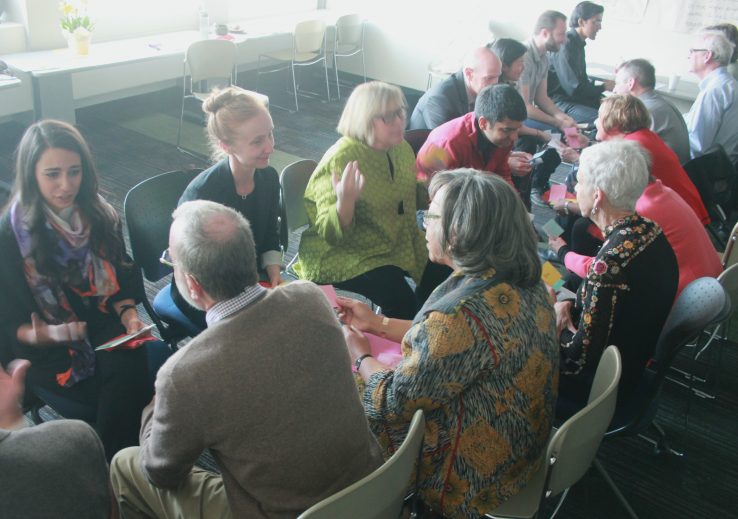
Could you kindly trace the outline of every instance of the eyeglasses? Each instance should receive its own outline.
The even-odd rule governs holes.
[[[390,124],[399,118],[404,120],[407,116],[407,107],[402,107],[390,113],[382,114],[375,117],[382,120],[386,124]]]
[[[710,49],[700,48],[691,48],[690,47],[689,52],[690,55],[696,52],[708,52],[709,50]]]
[[[160,257],[159,261],[166,266],[173,268],[175,267],[175,263],[170,254],[169,248],[167,248],[167,249],[163,251]]]
[[[435,214],[428,211],[419,211],[421,227],[423,231],[427,230],[428,225],[431,220],[440,219],[442,216]]]

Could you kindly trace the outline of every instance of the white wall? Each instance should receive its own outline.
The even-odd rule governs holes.
[[[554,2],[543,0],[516,0],[507,4],[480,0],[455,0],[451,2],[433,3],[423,0],[329,0],[328,7],[341,10],[361,12],[368,21],[366,36],[367,56],[367,75],[419,90],[425,89],[428,65],[432,63],[460,62],[464,52],[473,46],[487,42],[493,37],[490,27],[495,28],[495,35],[527,39],[539,14],[547,9],[557,9],[568,16],[578,0],[561,0]],[[687,51],[691,43],[691,36],[667,29],[661,18],[664,11],[670,7],[670,0],[650,0],[643,19],[639,21],[620,19],[611,7],[613,0],[602,0],[606,6],[602,30],[595,41],[587,41],[588,61],[613,66],[624,59],[645,58],[653,62],[659,76],[668,76],[675,73],[680,74],[684,80],[696,82],[696,78],[686,72]],[[353,66],[345,59],[345,70],[360,73],[360,61]]]

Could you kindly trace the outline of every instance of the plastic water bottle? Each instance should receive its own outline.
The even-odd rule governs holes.
[[[199,9],[199,28],[202,38],[209,38],[209,16],[207,12],[202,5]]]

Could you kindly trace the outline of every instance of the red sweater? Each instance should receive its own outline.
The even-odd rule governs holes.
[[[420,179],[430,178],[435,172],[443,169],[472,168],[488,172],[495,173],[503,178],[513,187],[508,160],[512,147],[503,148],[495,147],[486,162],[479,147],[478,141],[480,134],[477,128],[474,112],[465,115],[447,122],[431,131],[425,143],[419,151],[417,155],[416,165]]]
[[[667,146],[657,134],[648,129],[642,129],[635,132],[623,135],[624,139],[637,142],[651,154],[652,160],[652,175],[662,181],[664,185],[675,191],[694,211],[700,221],[705,225],[711,223],[706,209],[696,188],[681,165],[677,156],[672,149]]]
[[[635,205],[637,213],[655,222],[661,227],[676,256],[679,272],[677,297],[688,283],[700,277],[717,277],[722,270],[720,259],[701,222],[689,212],[687,203],[671,189],[662,184],[659,179],[648,185]],[[565,264],[567,269],[584,278],[594,258],[570,252],[565,255]]]

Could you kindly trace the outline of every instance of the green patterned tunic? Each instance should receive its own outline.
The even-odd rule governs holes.
[[[309,227],[302,235],[299,249],[300,263],[298,270],[303,278],[320,283],[340,282],[350,279],[381,266],[394,265],[408,272],[418,282],[428,259],[425,238],[416,225],[416,198],[415,159],[411,147],[405,141],[386,152],[376,150],[365,144],[347,137],[342,137],[324,155],[310,179],[305,194],[305,204],[309,220]],[[334,171],[340,178],[347,163],[354,160],[358,161],[359,168],[365,179],[364,189],[356,205],[353,222],[348,229],[342,230],[336,210],[336,196],[332,183],[331,175]],[[395,173],[391,175],[390,160]]]
[[[553,307],[542,282],[530,288],[515,287],[497,278],[493,269],[480,277],[465,276],[457,272],[434,291],[403,339],[403,359],[394,371],[381,371],[371,376],[364,392],[363,403],[372,428],[381,443],[390,453],[402,443],[414,410],[425,410],[426,424],[419,488],[422,499],[443,515],[454,518],[479,517],[522,489],[537,469],[537,461],[547,443],[553,419],[558,377],[558,345]]]

